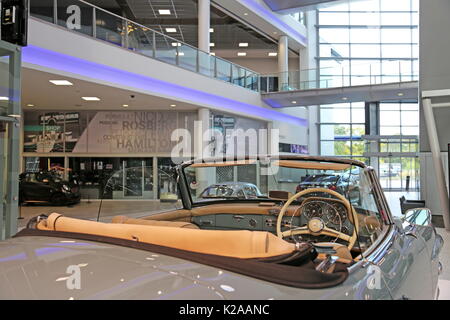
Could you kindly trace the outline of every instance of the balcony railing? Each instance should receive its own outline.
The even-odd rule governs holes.
[[[262,93],[279,92],[301,90],[320,89],[335,88],[365,85],[374,85],[414,81],[418,81],[418,70],[412,71],[411,60],[392,60],[368,64],[353,64],[349,66],[334,68],[328,68],[312,69],[292,71],[267,75],[260,75],[260,89]]]
[[[34,17],[89,36],[149,57],[213,78],[237,85],[255,91],[259,91],[259,74],[255,72],[201,50],[183,42],[96,6],[81,0],[30,0],[30,14]]]

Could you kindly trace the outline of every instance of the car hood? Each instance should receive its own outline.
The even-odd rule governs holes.
[[[0,242],[0,299],[194,299],[224,299],[227,294],[218,284],[216,289],[208,280],[222,276],[226,273],[218,269],[171,257],[140,250],[95,242],[51,237],[23,236]]]
[[[203,300],[218,299],[277,299],[320,298],[324,291],[328,297],[330,291],[337,291],[338,287],[327,290],[311,290],[288,287],[256,279],[217,268],[173,257],[132,248],[98,242],[46,236],[20,236],[0,242],[0,299],[154,299],[199,299]]]

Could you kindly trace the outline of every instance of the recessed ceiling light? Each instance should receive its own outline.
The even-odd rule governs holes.
[[[248,14],[249,13],[244,13],[244,16],[247,16]]]
[[[209,31],[211,33],[215,32],[214,31],[214,28],[210,28]]]
[[[22,117],[21,116],[20,114],[9,114],[8,117],[17,118],[17,119]]]
[[[181,43],[177,42],[173,42],[170,44],[174,47],[181,46]]]
[[[9,99],[9,98],[4,96],[0,96],[0,101],[8,101]]]
[[[346,97],[342,97],[343,98],[341,99],[345,101],[349,99]]]
[[[170,107],[176,107],[176,104],[171,104]]]
[[[248,47],[248,43],[239,43],[239,47]]]
[[[88,101],[100,101],[100,98],[96,97],[82,97],[83,100]]]
[[[168,9],[159,9],[158,11],[160,15],[170,15],[171,13],[172,12]]]
[[[404,93],[400,92],[396,95],[400,96],[404,96]]]
[[[180,56],[184,56],[184,52],[178,52],[177,55]]]
[[[123,104],[122,107],[128,107],[130,105],[126,104]]]
[[[50,80],[48,81],[54,84],[54,85],[63,86],[70,86],[74,84],[69,81],[65,80]]]
[[[34,104],[27,104],[27,107],[34,107]]]
[[[237,55],[240,56],[245,56],[248,54],[245,52],[238,52]]]
[[[215,45],[215,43],[210,43],[209,45],[210,47],[214,47]]]
[[[268,56],[272,57],[277,56],[277,52],[270,52],[269,51]]]
[[[298,102],[296,101],[292,101],[292,104],[296,104]]]
[[[166,32],[169,33],[173,33],[177,32],[177,29],[175,28],[165,28]]]
[[[215,56],[216,55],[215,52],[210,52],[210,56],[211,55]]]

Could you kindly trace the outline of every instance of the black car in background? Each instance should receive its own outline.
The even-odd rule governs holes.
[[[79,203],[81,197],[78,184],[74,181],[71,182],[63,180],[57,175],[51,172],[43,171],[39,172],[25,172],[19,175],[19,204],[28,203],[49,203],[53,205],[67,205]]]
[[[349,198],[352,203],[360,203],[360,194],[358,186],[358,182],[359,176],[351,174],[338,175],[330,174],[318,174],[314,175],[306,176],[302,182],[296,187],[296,193],[311,188],[327,188],[345,195]]]

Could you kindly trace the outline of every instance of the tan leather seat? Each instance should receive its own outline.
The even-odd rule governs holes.
[[[78,219],[72,218],[68,218],[56,213],[52,213],[47,219],[40,221],[37,225],[38,230],[48,230],[89,234],[131,240],[190,251],[195,252],[248,259],[253,258],[265,258],[289,254],[295,251],[295,244],[289,243],[268,232],[242,230],[238,231],[205,230],[197,229],[165,227],[151,225],[106,223]]]
[[[335,252],[336,253],[332,254],[339,257],[339,262],[346,263],[351,263],[353,260],[351,253],[347,246],[338,243],[332,242],[323,242],[319,243],[315,243],[315,246],[320,247],[328,248],[332,248]],[[326,256],[325,254],[319,254],[318,258],[319,260],[323,260],[327,257]]]
[[[112,223],[123,224],[149,225],[155,226],[168,227],[184,228],[195,229],[199,229],[199,227],[193,223],[176,221],[167,221],[153,220],[149,220],[129,218],[125,216],[117,216],[112,219]]]

